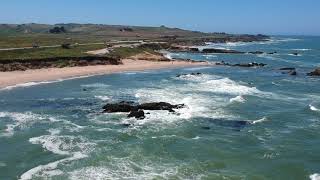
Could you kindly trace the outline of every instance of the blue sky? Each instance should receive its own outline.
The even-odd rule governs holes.
[[[212,32],[251,33],[310,35],[320,35],[320,0],[196,0],[92,0],[2,0],[0,6],[0,23],[27,23],[31,22],[40,23],[70,23],[68,22],[83,23],[118,24],[158,26],[163,25],[201,31]]]

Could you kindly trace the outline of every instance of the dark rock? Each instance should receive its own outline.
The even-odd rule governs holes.
[[[164,102],[160,102],[146,103],[138,105],[134,104],[134,102],[130,102],[122,101],[123,102],[112,104],[108,104],[103,107],[104,110],[103,113],[110,113],[123,112],[127,112],[129,113],[128,117],[134,117],[138,119],[142,119],[145,118],[145,114],[143,110],[166,110],[170,112],[175,113],[174,109],[179,109],[185,107],[185,105],[183,104],[172,105],[172,104]]]
[[[137,119],[144,119],[145,118],[145,114],[143,110],[139,109],[138,111],[131,111],[128,116],[129,118],[134,117]]]
[[[244,52],[242,52],[234,50],[222,49],[211,48],[209,49],[208,47],[207,49],[203,49],[202,52],[205,53],[217,53],[232,54],[244,54]]]
[[[292,71],[297,69],[295,68],[287,67],[285,68],[281,68],[278,70],[287,70]]]
[[[103,107],[105,113],[109,113],[122,112],[130,112],[136,110],[136,108],[131,104],[133,103],[128,102],[124,102],[124,101],[119,103],[113,104],[108,104]]]
[[[231,66],[245,67],[263,67],[267,65],[263,63],[250,62],[252,63],[240,64],[235,64]]]
[[[294,75],[293,76],[297,75],[297,72],[294,70],[290,71],[289,72],[288,74],[290,75]]]
[[[169,103],[163,102],[160,102],[156,103],[145,103],[137,106],[138,109],[149,110],[166,110],[170,112],[176,112],[172,109],[179,109],[185,107],[185,105],[183,104],[173,105]]]
[[[313,71],[307,74],[309,76],[320,76],[320,68],[318,68]]]
[[[223,61],[219,62],[217,62],[216,65],[230,66],[245,67],[263,67],[267,65],[267,64],[262,63],[250,62],[252,63],[247,63],[233,64],[227,63]]]
[[[286,74],[293,75],[293,76],[297,75],[296,68],[287,67],[285,68],[281,68],[278,70],[284,71],[288,71],[286,72],[282,72],[282,74]]]
[[[122,126],[127,127],[133,126],[131,125],[133,124],[125,123],[123,124],[122,125]]]
[[[255,51],[253,52],[249,52],[249,54],[263,54],[265,52],[259,51]]]
[[[199,49],[197,48],[190,48],[188,49],[192,52],[199,52]]]
[[[200,72],[196,73],[186,74],[180,74],[175,77],[178,77],[185,76],[189,75],[194,76],[202,75],[202,73],[198,73]]]

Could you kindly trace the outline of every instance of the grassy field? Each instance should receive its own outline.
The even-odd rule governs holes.
[[[85,52],[89,51],[96,50],[105,48],[105,45],[96,44],[94,45],[72,46],[71,49],[65,49],[61,47],[51,48],[37,48],[20,50],[0,51],[0,60],[5,60],[26,59],[39,59],[57,57],[74,57],[89,56],[93,56],[95,55],[90,55]],[[127,47],[120,47],[113,49],[110,54],[104,55],[107,56],[125,58],[141,53],[147,51],[145,52],[155,53],[153,49],[142,47],[137,47],[133,48]]]
[[[75,57],[86,56],[90,55],[85,52],[90,51],[105,48],[105,45],[85,45],[83,46],[79,46],[71,47],[71,49],[65,49],[61,47],[51,48],[37,48],[20,50],[2,51],[0,51],[0,60],[7,59],[12,59],[10,60],[19,59],[39,59],[43,58],[60,57]]]

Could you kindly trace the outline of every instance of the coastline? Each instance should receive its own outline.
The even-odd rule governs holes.
[[[56,68],[40,69],[21,71],[4,72],[0,72],[0,89],[4,89],[22,84],[34,82],[53,81],[64,79],[78,78],[90,76],[106,74],[119,73],[129,71],[138,71],[151,70],[171,68],[175,68],[195,66],[204,66],[209,64],[206,62],[201,62],[175,61],[154,61],[140,60],[124,59],[122,65],[100,65],[92,66],[74,67]]]

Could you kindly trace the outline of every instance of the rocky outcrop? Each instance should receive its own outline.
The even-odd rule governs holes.
[[[281,68],[278,70],[285,71],[291,71],[296,70],[296,68],[288,67],[284,67],[286,68]]]
[[[133,117],[137,119],[144,119],[145,118],[145,114],[143,110],[141,109],[140,109],[136,111],[131,111],[128,116],[129,118]]]
[[[83,57],[57,57],[53,58],[33,59],[25,59],[1,60],[0,63],[0,70],[1,72],[12,71],[24,71],[28,69],[33,69],[54,68],[59,68],[68,67],[81,66],[102,65],[117,65],[122,64],[121,60],[118,58],[109,57],[93,56],[87,56]]]
[[[254,62],[248,63],[243,63],[233,64],[227,63],[223,61],[219,62],[217,62],[216,65],[230,66],[239,67],[263,67],[267,65],[268,64]]]
[[[297,74],[296,70],[291,70],[293,71],[289,71],[288,74],[294,76],[298,75]]]
[[[157,102],[155,103],[145,103],[137,106],[138,109],[149,110],[166,110],[170,112],[175,112],[174,109],[180,109],[186,106],[183,104],[173,105],[169,103],[163,102]]]
[[[231,66],[245,67],[263,67],[267,65],[263,63],[250,62],[252,63],[247,63],[235,64]]]
[[[275,54],[278,52],[277,51],[266,53],[270,55]]]
[[[119,103],[109,104],[108,104],[103,107],[104,111],[102,112],[106,113],[110,113],[123,112],[129,113],[128,116],[129,117],[134,117],[138,119],[144,119],[145,117],[145,115],[144,110],[148,110],[152,111],[157,110],[163,110],[168,111],[173,113],[176,111],[173,109],[180,109],[186,106],[183,104],[172,105],[172,104],[164,102],[155,102],[149,103],[137,104],[133,102],[129,102],[123,101]]]
[[[313,71],[307,74],[309,76],[320,76],[320,68],[318,68]]]
[[[256,51],[252,52],[247,52],[250,54],[264,54],[264,52],[260,51]]]
[[[237,50],[222,49],[210,48],[206,48],[208,49],[204,49],[200,52],[205,53],[217,53],[232,54],[243,54],[246,52],[235,51]]]
[[[203,74],[201,73],[198,72],[198,73],[184,74],[179,74],[175,76],[177,77],[190,76],[198,76]]]
[[[286,71],[281,73],[291,75],[293,76],[296,76],[297,74],[296,68],[288,67],[284,68],[281,68],[278,70],[282,71]]]

